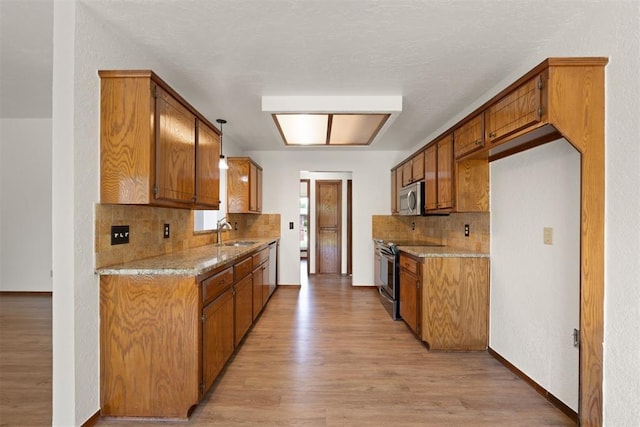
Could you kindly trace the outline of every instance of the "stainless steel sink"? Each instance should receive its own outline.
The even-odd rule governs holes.
[[[258,242],[252,241],[235,241],[233,242],[227,242],[222,244],[222,246],[233,246],[237,247],[242,246],[250,246],[255,244]]]

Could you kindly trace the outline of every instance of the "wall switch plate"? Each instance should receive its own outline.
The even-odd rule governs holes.
[[[289,229],[292,230],[294,229],[294,222],[289,222]]]
[[[469,224],[464,224],[464,233],[465,237],[469,237],[470,233],[470,228]]]
[[[128,244],[129,242],[129,225],[121,225],[117,226],[111,226],[111,245]]]
[[[553,243],[553,228],[551,227],[544,227],[543,232],[543,243],[546,245],[552,245]]]
[[[170,224],[164,224],[163,233],[163,238],[165,238],[165,239],[170,237]]]

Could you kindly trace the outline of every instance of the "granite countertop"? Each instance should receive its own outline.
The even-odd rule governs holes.
[[[240,246],[229,246],[214,244],[197,247],[154,257],[103,267],[95,270],[95,274],[104,275],[189,275],[196,276],[207,273],[225,264],[229,263],[261,248],[265,247],[269,244],[280,239],[278,238],[243,238],[234,241],[250,241],[256,243]],[[224,243],[232,243],[232,241]]]
[[[397,246],[401,252],[405,252],[414,256],[424,258],[444,257],[457,258],[489,258],[491,254],[464,249],[461,249],[449,246]]]

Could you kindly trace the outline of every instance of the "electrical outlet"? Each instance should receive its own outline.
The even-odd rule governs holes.
[[[165,238],[165,239],[170,237],[170,224],[164,224],[163,234],[163,238]]]
[[[544,227],[543,232],[543,243],[546,245],[552,245],[553,243],[553,228],[551,227]]]
[[[470,228],[469,224],[464,224],[464,233],[465,237],[469,237],[470,233]]]
[[[123,225],[115,226],[111,225],[111,245],[128,244],[130,235],[129,230],[129,225]]]

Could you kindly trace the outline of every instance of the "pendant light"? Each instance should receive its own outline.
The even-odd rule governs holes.
[[[227,121],[223,119],[217,119],[216,122],[220,124],[220,130],[221,134],[220,139],[220,148],[219,165],[219,169],[224,170],[228,169],[228,165],[226,161],[224,154],[223,156],[222,144],[223,140],[222,127],[223,124],[227,123]]]

